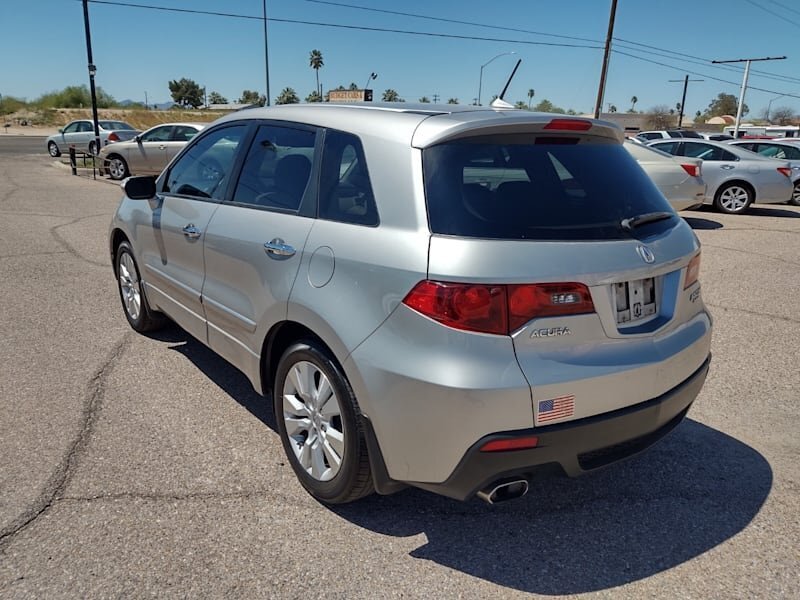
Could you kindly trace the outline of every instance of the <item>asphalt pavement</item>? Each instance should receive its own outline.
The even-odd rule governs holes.
[[[704,297],[715,318],[712,368],[706,384],[685,423],[643,456],[581,478],[538,480],[525,498],[491,508],[477,500],[461,503],[413,489],[336,508],[323,507],[303,492],[286,461],[271,416],[270,401],[255,394],[244,376],[175,326],[150,338],[132,333],[124,319],[111,269],[105,236],[121,190],[108,180],[73,175],[42,148],[5,153],[0,140],[0,500],[0,598],[167,597],[475,598],[584,595],[608,598],[800,598],[800,445],[798,409],[800,373],[795,362],[800,344],[800,208],[783,205],[755,207],[749,215],[727,216],[707,210],[684,213],[703,243],[701,276]]]

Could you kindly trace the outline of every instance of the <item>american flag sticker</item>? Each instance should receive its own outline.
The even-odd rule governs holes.
[[[538,406],[538,420],[540,423],[569,417],[574,414],[574,405],[575,395],[568,395],[551,399],[539,401]]]

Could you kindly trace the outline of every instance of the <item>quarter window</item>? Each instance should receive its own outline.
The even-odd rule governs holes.
[[[323,152],[321,176],[319,217],[327,220],[373,226],[378,225],[378,215],[362,145],[359,139],[354,135],[330,129],[326,134]]]
[[[168,173],[163,192],[202,198],[222,198],[233,167],[239,145],[247,130],[247,123],[218,129],[200,139],[184,153]]]

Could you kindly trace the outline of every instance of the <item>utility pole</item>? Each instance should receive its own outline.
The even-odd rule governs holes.
[[[611,43],[613,36],[614,27],[617,4],[617,0],[612,0],[611,9],[605,47],[600,80],[597,98],[595,106],[594,118],[599,118],[603,103],[608,67],[610,56]]]
[[[439,96],[440,97],[438,93],[434,93],[432,97],[434,105],[435,104],[437,104],[439,100]]]
[[[95,138],[94,145],[94,155],[98,154],[101,150],[98,118],[98,113],[96,93],[95,82],[96,67],[93,62],[88,7],[88,0],[83,0],[83,7],[85,31],[90,89]]]
[[[738,138],[738,134],[741,120],[742,109],[744,104],[744,100],[749,74],[750,66],[751,62],[755,62],[777,60],[782,60],[788,58],[785,56],[779,57],[751,58],[746,59],[724,60],[715,60],[711,64],[737,63],[744,62],[746,63],[737,109],[734,132],[734,138]]]
[[[265,64],[266,95],[266,107],[271,105],[270,93],[269,70],[268,48],[267,27],[267,23],[266,0],[263,0],[263,20],[264,42]]]
[[[688,73],[683,80],[684,83],[682,99],[680,105],[679,116],[677,125],[678,129],[682,129],[682,123],[685,107],[685,102],[687,91],[689,81],[696,82],[701,82],[705,80],[701,79],[694,79],[690,80]],[[679,82],[682,80],[668,80],[668,82]]]

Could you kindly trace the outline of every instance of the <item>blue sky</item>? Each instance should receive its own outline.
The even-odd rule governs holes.
[[[484,103],[502,88],[518,57],[523,61],[506,95],[507,101],[527,100],[528,89],[535,89],[534,103],[545,98],[560,106],[591,113],[596,97],[611,0],[527,0],[523,2],[401,0],[267,0],[270,89],[273,100],[288,85],[303,98],[315,88],[314,73],[308,63],[311,49],[322,51],[325,65],[319,72],[323,90],[354,82],[361,88],[373,71],[379,75],[371,85],[378,94],[391,87],[409,102],[425,96],[471,103],[477,95],[481,64],[483,68],[482,95]],[[605,102],[627,111],[632,96],[637,96],[640,111],[659,105],[674,106],[681,98],[683,76],[706,81],[689,83],[686,114],[705,109],[719,91],[739,95],[743,67],[717,68],[708,61],[787,55],[787,60],[753,63],[747,97],[751,115],[757,115],[772,101],[772,109],[786,105],[800,113],[800,0],[619,0]],[[169,101],[168,80],[187,77],[235,101],[244,89],[265,90],[263,25],[261,20],[162,11],[91,2],[89,7],[97,84],[117,99]],[[0,56],[0,94],[30,99],[68,85],[88,83],[81,0],[0,0]],[[262,17],[262,0],[111,0],[126,3]],[[379,12],[392,11],[465,22],[459,23]],[[357,28],[389,29],[434,34],[418,35]],[[489,62],[498,53],[513,52]],[[325,27],[311,22],[348,27]]]

